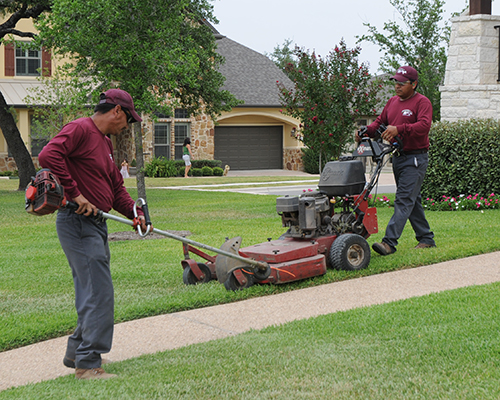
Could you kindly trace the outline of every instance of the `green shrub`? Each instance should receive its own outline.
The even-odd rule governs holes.
[[[314,150],[307,148],[302,148],[303,155],[302,157],[302,161],[304,166],[304,170],[306,173],[315,174],[319,174],[319,156]]]
[[[497,174],[500,169],[500,125],[498,121],[491,119],[477,119],[457,122],[439,122],[433,124],[429,136],[430,143],[429,156],[429,164],[426,176],[422,188],[422,198],[440,199],[444,196],[458,197],[462,195],[477,195],[486,197],[494,193],[500,193],[500,181]]]
[[[150,177],[172,177],[177,176],[178,170],[173,160],[168,160],[162,157],[154,158],[151,162],[146,164],[144,171],[145,176]]]
[[[9,177],[14,175],[14,172],[12,171],[0,171],[0,176],[7,176]]]
[[[201,168],[203,177],[204,176],[213,176],[213,170],[212,168],[208,166],[205,166]]]
[[[192,175],[193,176],[203,176],[202,169],[200,168],[191,168],[190,172]]]
[[[218,167],[214,167],[213,170],[213,175],[216,176],[223,176],[224,170],[222,168]]]
[[[205,166],[207,166],[211,168],[220,167],[222,166],[222,161],[218,160],[191,160],[192,166],[192,168],[202,168]],[[183,169],[185,166],[185,164],[183,160],[174,160],[175,164],[178,168],[182,167]]]

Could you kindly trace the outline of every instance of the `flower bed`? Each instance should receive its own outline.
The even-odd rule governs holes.
[[[482,197],[478,194],[465,196],[463,194],[457,197],[442,196],[441,200],[435,200],[431,198],[428,198],[423,201],[423,205],[426,210],[433,211],[460,211],[473,210],[496,209],[500,209],[500,196],[491,193],[488,197]]]

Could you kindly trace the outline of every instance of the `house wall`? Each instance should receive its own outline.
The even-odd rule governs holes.
[[[15,117],[21,137],[29,152],[31,148],[30,131],[30,110],[23,104],[17,104],[13,106],[16,113]],[[0,81],[5,83],[10,82],[36,82],[36,77],[30,76],[5,76],[5,44],[0,44]],[[8,148],[7,143],[0,128],[0,172],[17,169],[14,159],[8,156]],[[21,31],[34,31],[34,27],[32,21],[23,19],[17,23],[16,28]],[[39,168],[37,157],[34,157],[35,168]],[[29,38],[23,38],[15,36],[16,39],[25,41],[29,41]],[[54,62],[52,59],[51,66],[51,70],[54,71]],[[2,23],[7,19],[4,17],[0,19],[0,23]]]
[[[246,108],[240,107],[224,113],[216,119],[219,126],[261,126],[278,125],[283,126],[283,164],[285,169],[292,170],[303,170],[301,144],[291,133],[293,128],[298,129],[299,123],[296,119],[282,115],[277,108]],[[188,119],[178,119],[172,118],[157,120],[161,123],[170,123],[171,145],[171,158],[174,158],[174,130],[176,122],[190,122],[191,141],[193,156],[197,159],[214,159],[214,136],[216,123],[205,113]],[[153,139],[154,121],[148,117],[144,117],[142,125],[144,138],[143,142],[145,162],[150,162],[154,157],[154,143]],[[124,158],[122,150],[126,151],[129,161],[136,157],[132,141],[124,137],[117,141],[117,145],[120,159]],[[128,147],[120,142],[129,142]]]

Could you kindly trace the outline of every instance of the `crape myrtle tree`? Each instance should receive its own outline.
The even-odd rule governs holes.
[[[288,88],[278,81],[283,108],[282,112],[301,120],[299,138],[306,146],[320,156],[320,172],[327,161],[338,158],[352,142],[357,122],[363,116],[372,115],[376,112],[375,107],[378,103],[377,94],[381,84],[370,76],[367,65],[358,61],[360,51],[359,47],[348,49],[343,39],[325,58],[297,47],[293,51],[297,61],[288,63],[286,67],[286,73],[294,83],[295,88]]]
[[[218,69],[224,59],[216,52],[215,37],[211,29],[204,21],[217,22],[213,14],[213,7],[208,0],[116,0],[112,2],[105,0],[53,0],[52,11],[39,20],[36,26],[39,31],[39,42],[52,50],[53,54],[69,60],[60,71],[72,84],[76,85],[92,99],[91,104],[96,104],[99,93],[111,87],[118,87],[131,93],[137,110],[151,115],[158,112],[172,115],[173,108],[182,107],[193,115],[202,111],[213,117],[237,104],[237,100],[227,91],[221,89],[225,79]],[[142,133],[139,124],[134,124],[139,197],[145,197],[143,166]]]
[[[419,73],[418,91],[430,99],[433,107],[433,121],[440,120],[440,95],[439,86],[443,84],[447,58],[446,52],[450,35],[450,27],[448,21],[443,21],[443,12],[444,0],[389,0],[401,17],[401,27],[396,20],[384,23],[383,32],[379,32],[376,27],[369,23],[364,24],[368,29],[368,33],[358,38],[358,42],[367,41],[378,45],[384,54],[380,61],[380,69],[384,72],[393,74],[400,65],[409,65],[417,69]]]
[[[18,190],[24,190],[35,173],[35,168],[29,152],[22,138],[16,123],[15,113],[7,103],[2,93],[0,91],[0,128],[7,143],[10,152],[16,162],[19,178],[19,185]],[[31,18],[35,20],[43,13],[50,10],[51,1],[17,1],[5,0],[0,2],[0,17],[3,21],[0,25],[0,43],[4,43],[12,40],[13,36],[31,39],[35,37],[35,33],[21,30],[17,26],[22,20]]]

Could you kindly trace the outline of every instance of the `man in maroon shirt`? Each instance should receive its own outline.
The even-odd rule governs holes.
[[[56,226],[59,239],[72,271],[75,289],[75,304],[78,316],[77,328],[68,340],[66,354],[63,360],[64,365],[75,369],[75,376],[79,379],[107,379],[115,376],[104,371],[101,367],[101,355],[110,351],[112,342],[114,321],[114,295],[110,269],[110,257],[106,222],[92,218],[100,210],[107,212],[113,208],[130,219],[134,217],[133,211],[134,201],[124,187],[122,176],[113,159],[113,147],[108,135],[118,135],[128,128],[131,122],[142,121],[135,110],[132,98],[127,92],[117,89],[111,89],[103,93],[92,117],[78,119],[64,126],[59,134],[54,137],[44,148],[39,156],[40,165],[51,170],[59,179],[64,188],[67,199],[78,204],[77,210],[62,209],[58,211]],[[144,217],[139,209],[141,228],[146,229]]]
[[[392,160],[395,179],[397,187],[394,209],[394,213],[386,229],[385,235],[381,243],[374,243],[372,247],[378,254],[385,255],[394,253],[405,224],[409,220],[415,233],[418,244],[417,249],[435,247],[434,236],[426,219],[423,207],[421,203],[421,188],[428,164],[429,132],[432,121],[432,105],[428,98],[415,91],[418,84],[418,72],[410,66],[401,66],[391,79],[395,82],[396,95],[389,100],[378,118],[366,128],[368,135],[373,137],[381,124],[385,124],[387,128],[381,135],[383,139],[391,142],[395,137],[399,137],[403,143],[403,149]]]

